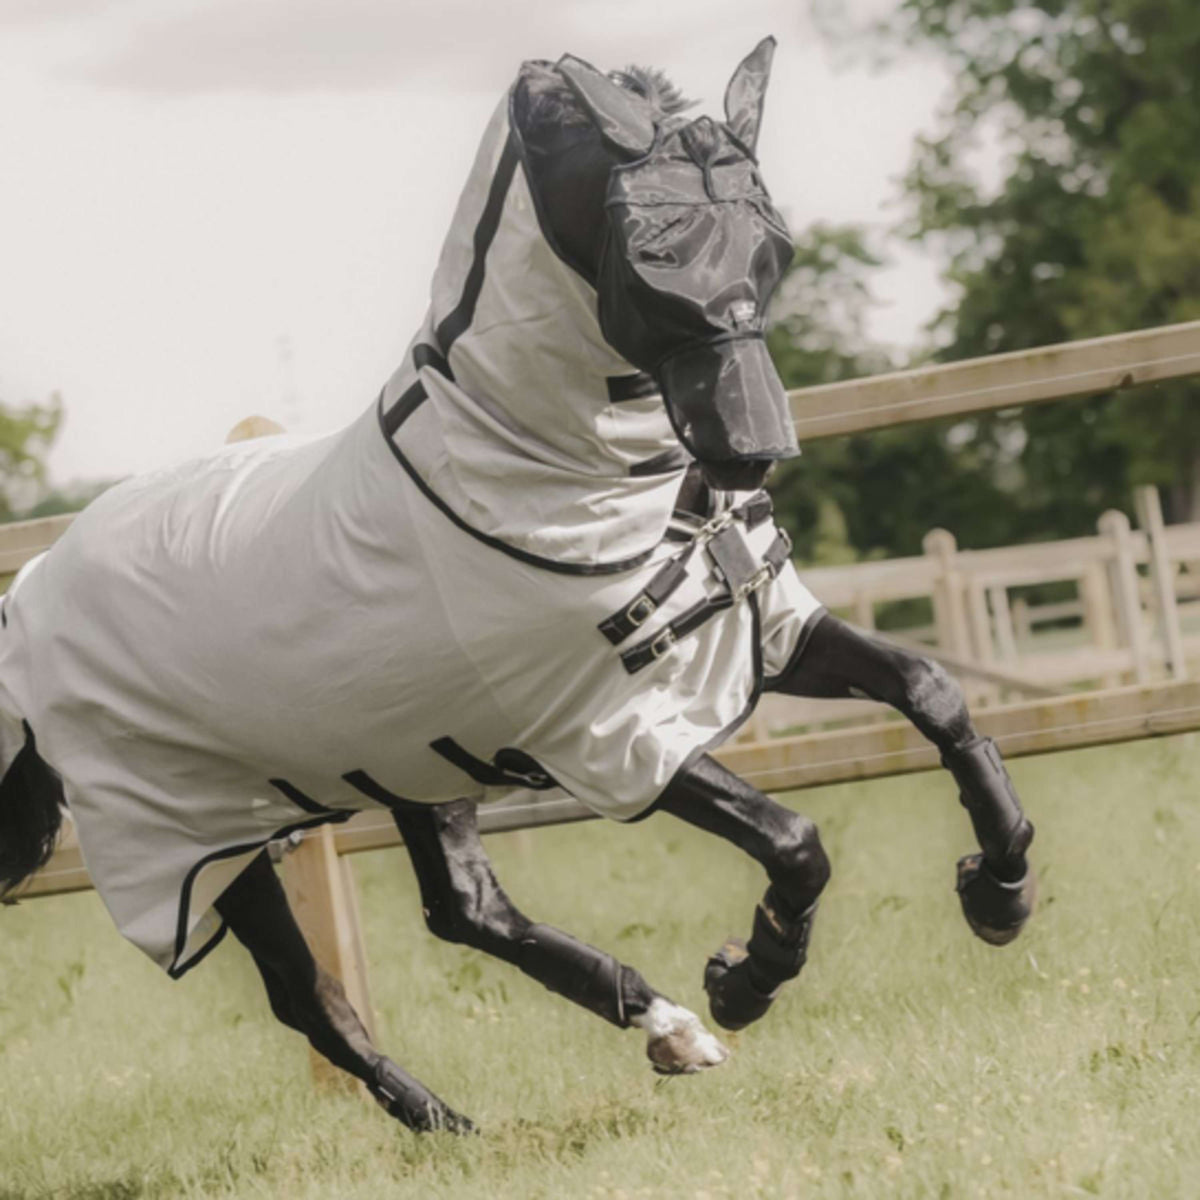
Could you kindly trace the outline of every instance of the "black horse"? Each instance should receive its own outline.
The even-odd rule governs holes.
[[[743,498],[761,487],[773,462],[796,451],[784,393],[763,344],[764,309],[790,258],[790,241],[762,186],[754,153],[774,42],[768,38],[738,67],[727,91],[725,121],[683,118],[684,102],[659,72],[632,68],[608,77],[576,59],[524,64],[506,109],[511,130],[475,234],[476,263],[466,271],[462,298],[415,343],[416,381],[380,399],[379,422],[390,438],[456,368],[451,349],[474,319],[489,239],[495,232],[496,204],[516,172],[523,173],[545,241],[583,284],[606,343],[641,374],[620,377],[614,386],[627,397],[660,393],[680,445],[662,461],[629,469],[630,487],[659,471],[677,487],[684,542],[706,546],[727,585],[625,658],[630,673],[665,660],[696,626],[743,601],[781,568],[779,557],[756,560],[726,530],[763,519],[761,500]],[[722,1062],[725,1052],[692,1015],[655,991],[634,968],[516,910],[497,881],[477,832],[475,799],[411,804],[386,791],[362,770],[343,774],[346,783],[391,808],[417,875],[427,925],[437,936],[491,953],[619,1027],[637,1026],[648,1032],[650,1058],[662,1072],[687,1072]],[[868,696],[899,709],[937,747],[968,811],[981,852],[960,860],[957,891],[974,933],[995,946],[1014,938],[1030,915],[1033,880],[1025,856],[1033,835],[993,742],[976,734],[959,687],[934,663],[879,643],[820,609],[766,687],[804,698]],[[747,942],[732,940],[706,963],[704,982],[715,1022],[736,1030],[764,1016],[782,985],[800,972],[829,864],[813,823],[743,782],[699,748],[672,773],[653,808],[733,843],[762,865],[769,881]],[[215,899],[215,910],[254,957],[274,1014],[338,1066],[362,1081],[391,1115],[412,1129],[470,1130],[471,1124],[375,1048],[339,984],[316,964],[263,849]],[[48,859],[59,827],[63,783],[38,753],[32,720],[0,786],[0,886],[13,887]],[[432,747],[482,784],[548,784],[538,762],[511,749],[484,763],[446,737]],[[672,558],[630,605],[600,627],[617,644],[659,608],[683,572]],[[601,567],[555,566],[490,534],[467,530],[491,547],[540,569],[586,573],[632,569],[644,556]],[[274,776],[270,781],[318,820],[338,816]],[[421,481],[426,499],[452,527],[466,523]]]

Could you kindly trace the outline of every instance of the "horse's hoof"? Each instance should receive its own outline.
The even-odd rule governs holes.
[[[647,1054],[655,1071],[664,1075],[692,1074],[721,1064],[729,1057],[729,1051],[705,1027],[694,1013],[659,996],[651,1004],[647,1011],[634,1019],[636,1024],[648,1033]]]
[[[761,992],[750,979],[747,946],[741,938],[732,937],[707,961],[704,977],[704,986],[709,998],[710,1012],[715,1022],[726,1030],[737,1031],[758,1020],[766,1013],[775,999],[777,989],[768,994]]]
[[[961,858],[957,865],[957,888],[965,918],[974,933],[990,945],[1003,946],[1013,941],[1021,931],[1032,913],[1036,897],[1036,874],[1028,868],[1020,881],[1003,881],[994,876],[979,853]]]

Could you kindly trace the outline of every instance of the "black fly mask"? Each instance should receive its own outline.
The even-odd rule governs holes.
[[[576,229],[582,217],[591,244],[572,257],[596,288],[601,328],[608,343],[658,384],[677,436],[716,486],[729,489],[758,487],[772,462],[798,453],[785,393],[764,343],[765,308],[792,258],[792,241],[763,184],[754,155],[774,41],[768,37],[737,67],[726,93],[724,124],[705,116],[690,120],[661,112],[651,101],[568,55],[555,68],[592,124],[590,142],[605,154],[597,169],[575,173],[603,185],[603,211],[595,212],[588,198],[555,186],[552,172],[539,189],[539,206],[569,244],[573,216],[560,210],[573,204]]]

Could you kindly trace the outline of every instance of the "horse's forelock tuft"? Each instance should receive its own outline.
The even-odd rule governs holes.
[[[697,101],[686,98],[681,91],[661,69],[630,64],[622,70],[610,73],[610,77],[623,86],[647,99],[661,115],[670,116],[693,106]]]
[[[526,63],[523,71],[522,124],[528,134],[543,131],[590,127],[592,123],[570,88],[551,64],[539,62]],[[680,90],[660,69],[631,65],[622,70],[611,72],[609,77],[621,86],[645,98],[659,116],[670,116],[692,106],[695,102],[684,97]]]

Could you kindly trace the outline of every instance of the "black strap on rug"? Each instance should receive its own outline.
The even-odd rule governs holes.
[[[475,782],[485,787],[522,787],[534,790],[548,790],[559,785],[528,753],[506,746],[495,753],[492,763],[479,759],[450,737],[444,736],[430,743],[430,748],[464,772]]]
[[[652,636],[621,653],[621,662],[629,674],[636,673],[665,655],[677,642],[776,577],[790,557],[791,541],[786,533],[780,529],[759,565],[747,551],[739,535],[735,533],[744,559],[736,552],[726,552],[724,556],[729,565],[727,573],[720,557],[713,553],[714,563],[721,574],[724,586],[722,591],[697,603]],[[710,554],[725,532],[734,533],[731,525],[713,537],[708,544]]]
[[[683,552],[667,562],[651,579],[643,589],[626,607],[602,621],[597,627],[613,645],[617,645],[647,621],[660,606],[674,593],[687,577],[687,566],[696,545],[693,540]]]

